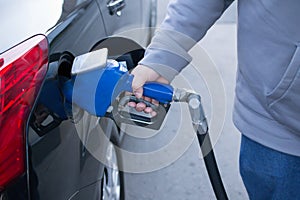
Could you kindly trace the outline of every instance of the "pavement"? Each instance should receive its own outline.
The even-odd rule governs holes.
[[[130,152],[134,152],[138,154],[144,154],[150,152],[156,152],[148,157],[146,162],[143,157],[140,160],[136,159],[132,169],[141,169],[124,173],[126,199],[131,200],[146,200],[150,199],[169,200],[181,200],[185,199],[189,200],[198,199],[216,199],[212,190],[196,138],[191,124],[187,107],[183,105],[173,104],[168,114],[164,124],[160,131],[155,132],[140,128],[127,128],[123,143],[122,148]],[[175,79],[172,84],[176,86],[186,85],[191,87],[202,95],[203,103],[208,117],[215,155],[218,163],[220,172],[227,192],[230,199],[240,200],[249,199],[239,174],[238,163],[240,140],[240,134],[234,126],[232,122],[232,112],[234,97],[235,75],[237,69],[236,40],[236,33],[237,27],[235,22],[236,12],[236,5],[233,5],[225,16],[216,23],[197,46],[191,50],[191,54],[196,58],[194,65],[190,65],[184,69],[180,76]],[[158,6],[161,12],[167,4],[166,1]],[[162,19],[163,13],[159,14],[159,23]],[[163,149],[164,154],[156,153]],[[167,149],[174,144],[173,149]],[[181,142],[176,143],[177,139]],[[197,66],[201,67],[200,71]]]

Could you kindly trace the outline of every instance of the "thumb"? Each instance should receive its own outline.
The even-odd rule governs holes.
[[[137,99],[138,98],[142,98],[143,94],[143,87],[140,87],[138,88],[134,91],[133,92]]]
[[[131,73],[134,77],[132,83],[132,88],[133,92],[137,98],[141,98],[143,94],[143,85],[148,81],[155,81],[159,76],[159,74],[152,69],[142,65],[139,65],[135,67]]]
[[[138,98],[142,98],[143,94],[143,85],[145,84],[146,80],[138,76],[135,76],[132,83],[132,88],[134,95]]]

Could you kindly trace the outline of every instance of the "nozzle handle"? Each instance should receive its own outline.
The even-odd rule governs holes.
[[[143,87],[143,95],[145,96],[156,100],[163,104],[172,102],[173,97],[173,92],[174,90],[172,86],[168,84],[159,83],[157,82],[147,82]]]

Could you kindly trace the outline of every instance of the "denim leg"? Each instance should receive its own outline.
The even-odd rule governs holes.
[[[286,200],[293,199],[300,199],[300,157],[294,156],[279,152],[264,146],[242,135],[240,154],[240,173],[249,196],[250,200],[255,200],[282,199]]]

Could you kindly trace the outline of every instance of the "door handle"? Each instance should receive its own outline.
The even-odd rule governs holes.
[[[112,15],[116,14],[117,16],[121,16],[121,10],[125,7],[126,3],[125,5],[125,0],[109,0],[107,4],[107,7],[109,11],[110,15]]]

